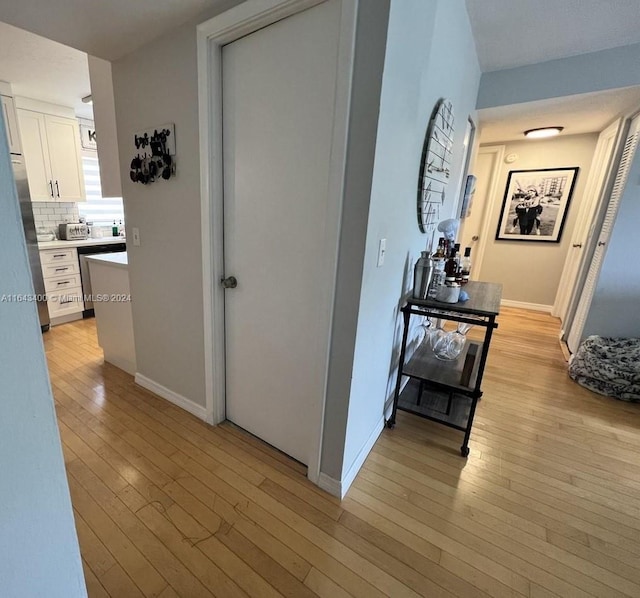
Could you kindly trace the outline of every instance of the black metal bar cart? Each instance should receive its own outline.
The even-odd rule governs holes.
[[[468,444],[477,403],[482,395],[481,385],[493,331],[497,327],[496,318],[499,314],[502,289],[500,284],[471,281],[465,287],[470,299],[454,304],[447,304],[430,299],[424,300],[410,299],[402,309],[404,324],[403,336],[392,413],[386,424],[389,429],[395,425],[397,408],[464,432],[461,454],[465,458],[469,453]],[[464,348],[457,359],[450,361],[442,361],[437,358],[426,340],[420,344],[405,364],[405,360],[411,319],[415,315],[471,324],[485,329],[484,339],[480,341],[467,339]],[[410,378],[402,390],[403,375]]]

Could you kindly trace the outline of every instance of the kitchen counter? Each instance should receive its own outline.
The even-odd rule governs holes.
[[[72,240],[74,241],[59,240],[43,242],[38,242],[38,250],[67,248],[72,247],[81,247],[97,245],[122,243],[126,243],[126,238],[120,236],[116,237],[110,236],[95,239],[91,238],[82,240]]]
[[[86,258],[89,266],[96,323],[99,344],[104,351],[104,360],[132,375],[136,374],[136,359],[129,282],[127,252],[97,254]]]
[[[84,258],[88,261],[93,262],[103,263],[103,264],[126,269],[128,268],[128,256],[126,251],[122,252],[103,254],[89,255]]]

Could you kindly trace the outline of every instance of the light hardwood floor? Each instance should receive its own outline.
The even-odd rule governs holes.
[[[276,596],[455,597],[640,597],[640,407],[597,396],[570,382],[557,340],[558,322],[547,315],[504,308],[489,357],[484,390],[471,439],[469,460],[458,455],[462,434],[400,412],[396,429],[384,431],[344,501],[339,501],[306,482],[304,468],[229,424],[213,428],[135,385],[130,376],[102,362],[92,319],[57,327],[44,336],[87,583],[91,598]]]

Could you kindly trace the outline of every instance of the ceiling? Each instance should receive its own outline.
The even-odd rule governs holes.
[[[640,2],[636,0],[466,0],[467,7],[481,68],[485,72],[532,64],[640,42]]]
[[[639,0],[465,0],[482,70],[486,72],[545,61],[640,42],[640,13]],[[76,48],[89,54],[113,61],[216,6],[228,8],[241,0],[104,0],[99,2],[83,0],[55,0],[55,11],[48,0],[0,0],[0,20]]]
[[[90,85],[87,54],[7,24],[0,22],[0,80],[11,83],[13,95],[27,97],[62,105],[74,107],[78,116],[93,118],[91,105],[82,103],[81,98],[90,94]]]
[[[524,140],[523,134],[525,130],[549,126],[564,126],[563,136],[601,131],[618,116],[640,109],[640,87],[629,88],[577,95],[479,110],[478,115],[481,144],[507,141]]]
[[[107,0],[99,1],[77,0],[55,0],[53,7],[51,0],[0,0],[0,20],[76,48],[94,56],[113,61],[131,52],[158,37],[163,33],[180,26],[200,13],[218,4],[222,4],[223,0]],[[224,0],[226,6],[232,1]]]
[[[56,0],[55,11],[49,10],[45,0],[0,0],[0,20],[39,34],[35,35],[0,22],[0,80],[10,81],[15,94],[75,107],[77,115],[91,117],[91,108],[79,101],[90,92],[87,58],[85,52],[108,60],[118,59],[164,33],[216,6],[228,8],[241,0],[107,0],[100,2],[81,0]],[[466,0],[467,7],[482,69],[486,71],[513,67],[633,43],[640,43],[640,0]],[[640,104],[640,96],[635,88],[483,110],[479,114],[483,143],[521,139],[522,130],[548,124],[565,125],[565,134],[575,134],[602,130],[616,115]]]

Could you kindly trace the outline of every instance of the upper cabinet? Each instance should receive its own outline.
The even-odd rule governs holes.
[[[74,119],[56,116],[19,108],[17,111],[23,151],[32,201],[47,201],[76,202],[85,201],[86,197],[82,166],[80,140],[78,122]]]
[[[5,95],[0,95],[3,116],[4,116],[5,125],[10,154],[21,154],[20,137],[18,131],[18,127],[14,103],[13,98]]]

